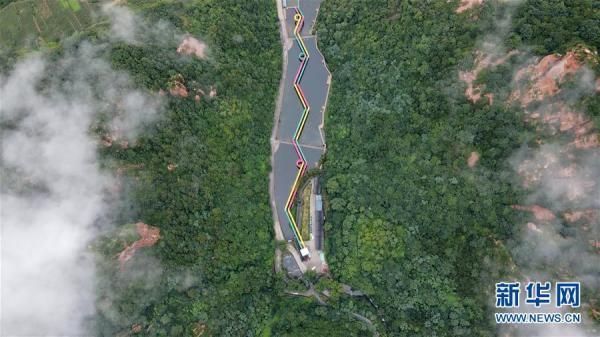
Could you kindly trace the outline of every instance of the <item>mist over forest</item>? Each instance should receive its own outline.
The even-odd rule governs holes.
[[[276,1],[195,0],[61,1],[0,0],[0,254],[0,334],[14,336],[435,336],[594,337],[600,332],[600,3],[588,0],[566,1],[553,0],[413,1],[325,0],[320,7],[314,33],[333,77],[323,124],[328,147],[318,174],[323,184],[326,274],[307,272],[298,279],[278,270],[274,252],[287,244],[275,239],[269,189],[272,131],[282,69],[282,48]],[[498,326],[494,320],[494,285],[500,281],[581,281],[582,325]]]

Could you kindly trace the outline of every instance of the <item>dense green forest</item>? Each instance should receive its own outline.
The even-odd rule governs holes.
[[[584,42],[590,46],[600,49],[600,5],[597,1],[585,0],[570,1],[550,0],[524,1],[515,13],[512,31],[509,40],[514,47],[525,46],[531,46],[536,53],[543,54],[558,52],[564,53],[569,48],[580,42]]]
[[[109,316],[99,318],[99,328],[102,335],[111,335],[130,328],[132,324],[140,324],[148,336],[192,335],[195,328],[204,331],[208,335],[258,335],[271,316],[273,278],[271,270],[273,249],[272,228],[267,189],[268,177],[269,137],[280,66],[280,55],[275,12],[270,3],[251,4],[234,1],[204,1],[201,6],[194,3],[138,2],[143,8],[142,15],[149,20],[167,19],[180,30],[202,38],[211,47],[211,59],[207,61],[180,57],[176,52],[178,41],[165,44],[159,41],[138,46],[115,44],[111,47],[110,58],[115,68],[128,71],[137,83],[153,91],[167,88],[169,80],[179,73],[189,90],[213,86],[219,89],[217,99],[197,102],[192,98],[168,97],[167,115],[144,135],[137,146],[126,149],[112,148],[106,155],[119,160],[122,165],[143,163],[145,168],[130,173],[131,183],[128,207],[122,211],[122,224],[138,219],[161,228],[161,239],[154,253],[164,269],[152,292],[137,289],[135,283],[117,277],[106,290],[109,295],[116,289],[119,293],[111,295],[119,310],[117,322]],[[169,163],[175,163],[178,167],[171,173],[166,168]]]
[[[481,37],[497,30],[495,23],[513,10],[513,23],[502,42],[509,48],[529,48],[538,54],[563,52],[579,42],[599,50],[599,7],[595,1],[527,0],[515,7],[488,0],[479,8],[456,15],[457,1],[388,0],[327,0],[322,3],[317,24],[318,42],[334,78],[326,113],[327,154],[323,161],[326,198],[326,254],[332,275],[321,278],[308,272],[303,283],[273,272],[274,233],[268,191],[270,138],[281,69],[281,48],[275,3],[271,0],[249,1],[227,0],[159,1],[129,0],[127,4],[152,25],[164,19],[180,34],[188,33],[208,43],[209,58],[202,60],[177,54],[178,41],[156,41],[149,39],[135,45],[111,40],[106,23],[88,28],[46,51],[55,59],[86,41],[103,46],[103,55],[115,69],[127,72],[137,86],[158,95],[177,80],[190,91],[217,89],[216,98],[163,96],[165,114],[146,128],[133,145],[99,147],[104,168],[120,172],[125,193],[115,204],[114,221],[122,226],[104,235],[92,247],[98,254],[97,316],[89,321],[91,334],[101,336],[340,336],[372,336],[371,328],[352,314],[359,313],[374,323],[379,336],[492,336],[495,330],[489,307],[495,281],[512,273],[510,252],[500,242],[516,241],[516,224],[526,218],[509,207],[522,201],[526,193],[516,186],[507,159],[518,148],[536,137],[518,108],[501,103],[471,102],[464,97],[465,84],[458,81],[458,70],[469,68]],[[123,272],[115,256],[137,236],[129,224],[141,221],[160,228],[161,238],[153,248],[139,250]],[[483,73],[478,80],[499,97],[506,97],[514,58],[505,65]],[[305,291],[309,282],[329,293],[324,306],[312,297],[290,297],[285,290]],[[21,51],[0,50],[2,67],[22,57]],[[368,295],[349,298],[341,292],[342,282]],[[591,113],[600,117],[597,95],[585,99]],[[473,169],[466,165],[471,151],[481,153],[481,159]],[[0,7],[13,1],[0,0]]]
[[[155,249],[140,251],[123,275],[118,272],[118,264],[112,261],[102,263],[103,274],[108,275],[100,286],[98,307],[104,310],[106,301],[118,311],[101,310],[95,326],[102,336],[135,332],[133,327],[141,328],[140,335],[155,336],[324,336],[361,336],[367,330],[347,313],[321,307],[312,300],[291,299],[282,293],[285,286],[280,275],[273,275],[273,254],[275,246],[272,229],[272,218],[268,200],[269,142],[281,66],[281,51],[275,5],[268,1],[246,2],[214,0],[199,3],[129,2],[149,22],[168,19],[178,30],[200,37],[210,48],[208,61],[181,57],[175,52],[178,42],[146,41],[138,46],[113,42],[107,55],[114,67],[128,72],[137,84],[155,92],[166,88],[173,78],[182,78],[188,90],[218,88],[217,98],[195,101],[193,95],[186,98],[167,96],[167,115],[145,131],[135,146],[124,149],[117,146],[105,149],[103,155],[123,167],[143,164],[143,168],[130,170],[125,174],[127,195],[121,204],[119,223],[129,223],[140,219],[161,229],[161,239]],[[111,232],[99,247],[105,256],[113,256],[122,248],[114,243],[115,234]],[[169,163],[178,165],[172,172],[166,169]],[[159,273],[152,270],[159,260]]]
[[[534,137],[533,131],[525,124],[520,110],[501,101],[471,103],[464,95],[464,84],[458,80],[458,70],[470,68],[474,52],[485,36],[498,34],[500,22],[513,10],[515,24],[495,42],[515,48],[532,48],[539,53],[562,52],[579,42],[598,49],[598,4],[591,1],[525,1],[518,6],[487,1],[483,5],[461,14],[455,14],[457,2],[339,0],[323,2],[317,25],[321,48],[326,58],[334,80],[327,110],[326,127],[328,150],[324,164],[328,209],[326,228],[328,259],[335,279],[362,289],[371,295],[379,309],[371,311],[370,317],[385,319],[379,326],[381,332],[391,336],[491,336],[495,328],[488,305],[493,297],[493,283],[509,274],[509,253],[499,242],[514,242],[523,215],[513,211],[509,205],[521,202],[525,195],[516,184],[508,160],[510,154]],[[507,88],[514,68],[498,68],[483,81],[491,88]],[[479,164],[473,168],[466,166],[470,151],[481,153]],[[557,10],[561,10],[560,20],[556,20]]]
[[[116,276],[105,290],[119,309],[116,321],[110,314],[99,318],[98,327],[103,336],[129,330],[132,324],[140,324],[147,336],[207,335],[218,336],[318,336],[329,329],[346,337],[348,331],[357,331],[357,322],[331,311],[316,310],[316,304],[298,302],[298,307],[290,307],[292,301],[280,296],[283,284],[272,272],[274,247],[271,213],[268,200],[269,142],[281,66],[281,52],[275,8],[271,2],[254,3],[218,0],[196,5],[175,3],[152,6],[140,1],[144,16],[150,20],[167,18],[180,29],[202,38],[210,47],[210,59],[206,61],[182,59],[175,53],[176,44],[168,45],[147,43],[140,47],[118,44],[112,46],[110,57],[114,66],[129,72],[138,83],[154,91],[164,88],[174,75],[181,74],[189,90],[213,86],[219,90],[215,99],[197,102],[192,98],[169,98],[166,117],[140,139],[138,145],[127,150],[113,149],[105,154],[125,164],[144,163],[144,169],[131,173],[130,196],[127,209],[122,210],[123,222],[141,219],[160,228],[162,237],[156,251],[148,252],[160,260],[163,271],[149,292],[147,283]],[[152,263],[135,262],[129,268],[145,270]],[[165,169],[168,163],[176,163],[177,167],[172,173]],[[118,267],[113,263],[106,268],[113,270]]]
[[[371,294],[386,322],[382,327],[391,336],[487,336],[493,328],[483,307],[490,294],[479,285],[490,277],[484,261],[500,258],[501,252],[495,251],[493,240],[510,238],[512,234],[512,212],[505,206],[517,202],[518,196],[512,189],[504,158],[525,139],[526,131],[517,112],[499,105],[472,104],[464,98],[456,80],[456,68],[460,61],[467,58],[482,30],[477,23],[467,16],[454,14],[455,3],[395,2],[377,5],[367,1],[324,2],[321,12],[318,31],[322,48],[335,79],[327,112],[328,153],[324,164],[330,212],[326,226],[329,262],[336,277]],[[474,170],[466,170],[467,154],[474,149],[483,153],[481,166]]]
[[[134,44],[112,38],[108,20],[101,21],[92,28],[81,29],[69,36],[60,36],[59,43],[23,45],[10,34],[3,35],[16,47],[11,49],[8,44],[0,48],[0,61],[3,71],[8,69],[29,51],[39,49],[46,53],[49,63],[60,62],[61,58],[85,44],[100,46],[100,54],[117,70],[127,73],[137,87],[162,98],[164,111],[157,121],[144,125],[144,131],[130,145],[99,146],[102,166],[120,177],[120,199],[112,203],[111,220],[120,226],[102,235],[91,247],[98,254],[97,315],[86,322],[91,335],[108,336],[362,336],[367,328],[346,312],[319,305],[311,299],[292,298],[283,294],[286,284],[283,275],[273,274],[274,252],[273,225],[268,193],[270,137],[281,68],[281,48],[275,1],[240,2],[231,0],[191,1],[155,1],[129,0],[128,5],[146,29]],[[132,224],[139,221],[160,228],[160,239],[154,247],[142,249],[123,267],[116,258],[125,246],[139,238]],[[176,50],[184,34],[195,36],[208,44],[208,58],[204,60],[178,54]],[[174,82],[184,85],[190,93],[187,98],[168,94]],[[101,117],[92,129],[101,140],[106,131]],[[152,31],[156,25],[167,29],[161,35]],[[33,3],[23,3],[28,9],[37,13]],[[172,40],[156,39],[158,37],[180,36]],[[194,99],[197,92],[203,92],[201,99]],[[215,97],[206,96],[214,87]]]

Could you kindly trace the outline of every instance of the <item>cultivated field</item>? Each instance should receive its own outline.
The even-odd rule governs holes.
[[[12,2],[0,9],[0,46],[10,48],[52,46],[62,37],[70,35],[75,32],[84,30],[95,22],[91,13],[95,4],[80,0],[21,0]]]

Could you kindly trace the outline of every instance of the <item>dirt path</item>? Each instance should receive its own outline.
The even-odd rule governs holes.
[[[280,273],[282,270],[282,254],[280,249],[278,248],[276,248],[275,253],[275,264],[274,269],[276,274]]]
[[[361,321],[369,326],[369,328],[373,334],[374,337],[379,337],[379,333],[377,331],[375,326],[372,322],[372,321],[365,317],[359,314],[355,313],[351,312],[353,313],[350,313],[352,316]]]
[[[316,291],[312,285],[311,285],[309,290],[303,291],[305,292],[286,291],[284,292],[290,295],[296,296],[309,297],[313,297],[317,300],[320,305],[322,305],[326,306],[327,304],[320,296]]]

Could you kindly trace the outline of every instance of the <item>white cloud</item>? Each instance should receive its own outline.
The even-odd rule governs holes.
[[[108,210],[106,192],[114,182],[114,177],[100,169],[97,154],[98,141],[89,128],[99,113],[107,113],[114,117],[110,122],[112,128],[120,130],[125,137],[134,137],[139,131],[140,124],[155,118],[161,104],[145,93],[135,89],[125,74],[114,71],[98,54],[98,48],[83,44],[76,53],[69,54],[56,63],[50,63],[39,55],[29,57],[15,66],[10,73],[0,79],[0,122],[6,126],[0,135],[2,141],[0,191],[2,235],[0,245],[2,267],[1,282],[1,335],[86,335],[86,320],[94,314],[95,288],[95,268],[89,245],[101,228],[108,226],[103,217]]]

